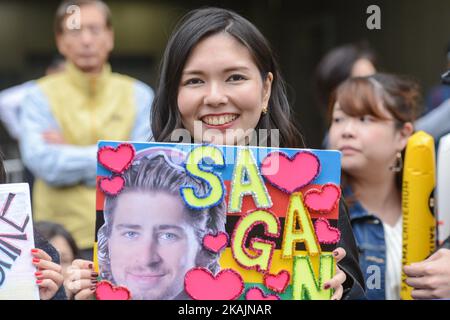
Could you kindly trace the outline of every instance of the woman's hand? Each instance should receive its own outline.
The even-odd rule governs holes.
[[[404,267],[404,272],[408,277],[406,282],[409,286],[413,287],[412,296],[415,299],[446,299],[450,298],[450,249],[440,249],[424,261],[412,264]]]
[[[339,268],[337,264],[343,259],[344,259],[346,255],[346,251],[343,248],[339,247],[333,251],[333,255],[336,261],[336,272],[333,278],[328,281],[324,283],[324,288],[325,290],[329,289],[333,289],[334,293],[332,297],[331,296],[331,300],[339,300],[342,298],[343,294],[343,283],[345,282],[346,278],[346,274]]]
[[[94,299],[94,295],[96,288],[98,273],[94,272],[93,266],[93,262],[91,261],[77,259],[73,261],[71,266],[67,269],[67,276],[64,282],[65,289],[70,295],[69,299],[81,300],[85,300]]]
[[[41,300],[48,300],[54,297],[60,287],[63,283],[64,279],[61,266],[53,262],[51,257],[44,251],[40,249],[32,249],[31,253],[33,257],[32,263],[37,269],[35,275],[37,279],[36,283],[39,287],[39,294]]]

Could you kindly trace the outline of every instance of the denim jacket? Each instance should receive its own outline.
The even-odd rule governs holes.
[[[364,277],[366,288],[366,297],[370,300],[382,300],[386,299],[385,292],[386,252],[385,235],[383,225],[380,219],[366,211],[359,202],[355,201],[354,203],[349,204],[349,211],[350,219],[359,252],[359,259],[360,267]],[[344,193],[346,197],[352,196],[352,192],[348,189]]]

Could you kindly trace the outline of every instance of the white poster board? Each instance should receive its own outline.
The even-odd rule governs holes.
[[[450,191],[450,133],[440,139],[438,152],[437,179],[437,193],[438,239],[440,244],[444,242],[450,235],[450,199],[449,195]]]
[[[16,184],[0,184],[0,300],[39,300],[39,293],[35,276],[36,269],[32,264],[32,258],[31,251],[34,247],[34,238],[29,187],[27,183],[20,183]]]

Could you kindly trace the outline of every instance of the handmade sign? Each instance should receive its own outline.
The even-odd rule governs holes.
[[[22,183],[17,184],[0,184],[0,300],[39,300],[39,293],[34,274],[36,270],[32,263],[31,249],[34,248],[34,239],[29,189],[28,184]]]
[[[335,275],[336,265],[332,253],[340,239],[340,231],[338,227],[340,192],[340,153],[335,151],[161,143],[137,143],[100,141],[98,151],[97,190],[96,263],[100,276],[96,297],[100,299],[196,299],[200,300],[217,299],[277,300],[282,299],[331,299],[332,291],[323,289],[323,284]]]
[[[403,232],[402,266],[408,265],[425,260],[435,249],[436,243],[436,220],[433,212],[430,206],[430,201],[435,185],[435,151],[433,137],[422,131],[418,131],[409,138],[406,149],[404,166],[402,190]],[[414,289],[406,283],[407,276],[402,270],[402,284],[400,290],[400,296],[402,300],[412,300],[411,292]]]

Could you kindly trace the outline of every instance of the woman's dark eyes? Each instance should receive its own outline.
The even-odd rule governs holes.
[[[226,81],[230,81],[233,82],[247,80],[247,78],[242,75],[238,74],[234,74],[230,76]],[[192,79],[185,80],[183,84],[186,85],[196,85],[204,83],[204,82],[202,79],[198,78],[192,78]]]
[[[339,117],[335,117],[331,120],[335,123],[338,123],[343,119]]]
[[[201,79],[195,78],[191,78],[193,79],[186,80],[184,84],[187,85],[194,85],[199,84],[203,82]]]
[[[374,120],[373,117],[372,117],[368,115],[360,117],[360,121],[363,122],[372,122]]]
[[[247,79],[243,76],[239,74],[235,74],[231,75],[228,79],[230,81],[238,81],[245,80]]]

